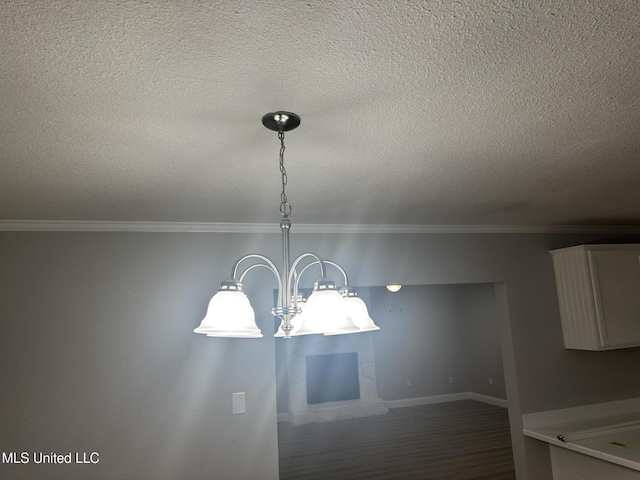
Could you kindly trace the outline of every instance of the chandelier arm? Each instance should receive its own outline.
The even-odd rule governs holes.
[[[310,267],[319,264],[319,261],[315,261],[308,264],[302,269],[294,280],[294,289],[296,297],[297,297],[299,279],[301,278],[303,273]],[[344,280],[344,285],[346,288],[349,284],[348,277],[346,272],[340,265],[335,262],[328,260],[323,260],[324,264],[331,265],[335,267],[340,271],[343,276]]]
[[[308,257],[312,257],[316,259],[312,263],[313,265],[318,264],[321,270],[321,276],[326,278],[326,270],[325,261],[318,255],[312,252],[307,252],[300,255],[296,258],[291,266],[291,271],[289,275],[289,282],[293,277],[298,263]]]
[[[328,260],[324,260],[325,264],[330,265],[331,265],[339,270],[343,276],[344,280],[344,286],[348,286],[349,282],[347,274],[343,267],[342,267],[337,263],[333,261]]]
[[[300,255],[296,258],[291,266],[287,281],[287,292],[292,291],[291,297],[293,298],[293,304],[294,308],[297,308],[298,284],[302,274],[297,274],[296,269],[299,262],[308,257],[312,257],[316,260],[305,267],[305,269],[309,266],[319,264],[321,271],[321,278],[326,278],[326,266],[324,260],[318,255],[314,253],[308,252]]]
[[[232,268],[232,278],[242,282],[242,280],[248,272],[254,268],[261,267],[266,268],[273,273],[276,278],[278,285],[278,307],[282,307],[281,300],[282,295],[279,293],[283,291],[283,282],[280,273],[274,263],[266,256],[259,254],[247,254],[235,262]],[[240,262],[251,258],[255,258],[261,260],[266,263],[256,263],[248,267],[238,276],[238,270]]]
[[[348,286],[349,282],[347,274],[345,270],[338,263],[328,260],[323,260],[324,264],[329,265],[335,267],[339,270],[342,275],[344,279],[344,286]],[[298,276],[301,277],[305,270],[319,263],[317,260],[305,266],[299,273]]]
[[[272,271],[272,269],[269,265],[261,263],[257,263],[249,266],[241,273],[239,278],[238,279],[238,280],[241,284],[243,281],[245,276],[252,270],[259,267],[262,267]]]

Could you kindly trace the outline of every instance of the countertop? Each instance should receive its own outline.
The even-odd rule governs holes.
[[[524,435],[564,448],[635,470],[640,472],[640,412],[638,398],[624,401],[531,414],[523,416]]]

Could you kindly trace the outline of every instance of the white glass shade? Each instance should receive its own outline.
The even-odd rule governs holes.
[[[359,332],[359,328],[353,323],[348,314],[346,306],[345,299],[336,290],[328,289],[324,290],[314,291],[309,297],[306,303],[302,324],[296,335],[318,334],[335,335]]]
[[[308,314],[308,299],[301,313],[292,318],[291,322],[295,325],[291,333],[291,336],[299,336],[315,334],[324,334],[323,323],[321,315],[316,316]],[[315,308],[312,302],[312,313]],[[313,292],[309,298],[310,300],[313,296]]]
[[[374,322],[369,315],[365,302],[360,298],[356,296],[349,296],[344,299],[346,304],[347,312],[354,324],[358,327],[361,332],[368,331],[373,331],[381,329]]]
[[[402,287],[402,285],[398,284],[389,284],[391,285],[386,285],[387,290],[393,293],[398,292]]]
[[[246,295],[241,291],[219,290],[212,298],[209,304],[206,316],[202,321],[199,327],[194,330],[195,333],[205,334],[212,337],[261,338],[262,334],[255,322],[255,314]]]

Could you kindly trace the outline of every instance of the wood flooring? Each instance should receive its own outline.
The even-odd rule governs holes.
[[[499,480],[515,480],[507,409],[469,400],[454,402],[392,409],[385,415],[295,426],[283,422],[278,424],[280,473],[280,480],[392,479],[397,480],[465,480],[476,479]]]

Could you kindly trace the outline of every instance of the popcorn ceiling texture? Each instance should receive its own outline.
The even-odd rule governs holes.
[[[225,1],[220,2],[19,0],[0,2],[0,219],[238,222],[277,222],[280,186],[277,136],[259,123],[263,114],[278,109],[296,111],[302,118],[302,127],[286,135],[286,161],[293,223],[416,224],[603,224],[640,225],[640,2],[633,0],[542,2],[490,0],[369,2]]]

